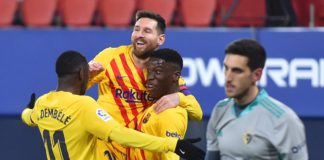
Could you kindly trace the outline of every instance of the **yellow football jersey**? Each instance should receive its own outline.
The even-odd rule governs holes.
[[[95,82],[99,84],[98,93],[99,91],[97,103],[101,106],[117,121],[130,128],[136,128],[136,124],[138,124],[138,115],[142,114],[144,110],[152,104],[153,99],[150,94],[146,90],[145,84],[147,79],[146,74],[147,70],[142,70],[135,65],[132,55],[132,45],[122,46],[115,48],[108,48],[99,53],[94,59],[94,61],[101,63],[105,69],[103,72],[89,80],[88,87],[89,89]],[[202,111],[199,104],[195,98],[189,93],[187,88],[183,79],[179,79],[180,90],[184,92],[180,94],[180,106],[185,108],[189,115],[189,117],[195,120],[200,120],[202,117]]]
[[[172,137],[180,139],[184,138],[187,127],[187,122],[188,122],[186,110],[180,107],[169,109],[159,114],[155,113],[152,107],[149,107],[144,113],[142,117],[139,122],[137,130],[138,130],[144,133],[161,137]],[[147,151],[141,149],[131,148],[130,151],[130,159],[143,160],[176,160],[181,158],[174,153],[170,152],[166,153],[159,153]]]
[[[112,118],[102,109],[99,108],[96,102],[92,98],[85,96],[74,95],[68,92],[58,91],[60,92],[51,92],[42,96],[36,101],[35,106],[31,113],[30,120],[38,126],[43,139],[47,157],[47,159],[68,159],[67,157],[75,159],[95,159],[96,145],[97,137],[92,135],[96,135],[99,138],[108,140],[108,135],[115,124],[110,124]]]
[[[157,150],[163,152],[170,150],[174,150],[177,142],[172,139],[163,139],[146,135],[124,127],[119,124],[97,104],[95,100],[88,96],[75,95],[69,92],[60,91],[56,92],[53,91],[40,97],[36,102],[34,109],[25,109],[22,114],[22,119],[26,124],[38,126],[44,143],[47,159],[85,159],[89,160],[100,159],[107,159],[109,152],[107,152],[107,155],[98,153],[98,138],[108,141],[109,140],[114,140],[120,144],[144,148],[150,150]],[[162,144],[154,143],[159,140]],[[102,150],[103,144],[100,149]]]

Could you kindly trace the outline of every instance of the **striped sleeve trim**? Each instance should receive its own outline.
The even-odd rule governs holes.
[[[276,117],[279,118],[286,112],[268,99],[263,99],[265,100],[261,102],[262,106]]]

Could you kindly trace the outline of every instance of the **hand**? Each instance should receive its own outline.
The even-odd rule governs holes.
[[[33,109],[35,104],[36,98],[36,97],[35,93],[32,93],[30,99],[30,100],[26,107],[27,108]]]
[[[91,78],[97,75],[104,70],[104,67],[98,62],[91,60],[93,61],[91,61],[88,63],[89,67],[89,74],[90,78]]]
[[[174,94],[169,94],[161,97],[161,98],[157,100],[155,104],[154,103],[153,108],[157,114],[162,112],[167,109],[176,107],[178,106],[180,102],[180,98],[178,94],[176,93],[172,93]]]
[[[199,148],[193,145],[193,143],[195,143],[201,141],[201,138],[197,138],[193,139],[190,139],[178,140],[175,151],[176,155],[177,154],[181,157],[186,159],[195,160],[203,160],[205,156],[205,152]]]

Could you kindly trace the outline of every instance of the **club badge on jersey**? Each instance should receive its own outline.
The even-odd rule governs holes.
[[[242,137],[243,143],[245,144],[249,144],[250,143],[252,139],[252,135],[250,133],[246,132],[245,132]]]
[[[111,116],[102,109],[100,109],[100,108],[96,110],[96,112],[97,116],[106,122],[111,119]]]

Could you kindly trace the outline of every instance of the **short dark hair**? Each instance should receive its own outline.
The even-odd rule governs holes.
[[[80,53],[79,52],[70,50],[71,51],[66,51],[61,54],[57,59],[56,64],[56,72],[58,77],[63,77],[67,75],[74,74],[78,72],[80,67],[85,67],[86,70],[88,66],[86,58]]]
[[[158,14],[150,11],[144,10],[139,10],[141,11],[136,12],[136,18],[135,18],[137,22],[140,18],[149,18],[154,20],[157,21],[157,29],[159,30],[161,34],[164,34],[165,32],[166,24],[164,18]]]
[[[225,50],[225,55],[228,54],[234,54],[244,56],[248,58],[248,67],[253,71],[258,68],[264,68],[266,59],[266,52],[263,46],[256,41],[251,39],[242,39],[232,42]]]
[[[162,59],[166,62],[168,63],[172,63],[178,66],[180,70],[181,71],[183,67],[183,60],[180,54],[176,51],[168,48],[163,48],[165,49],[159,49],[153,52],[152,53],[150,56],[152,58],[157,58]]]

